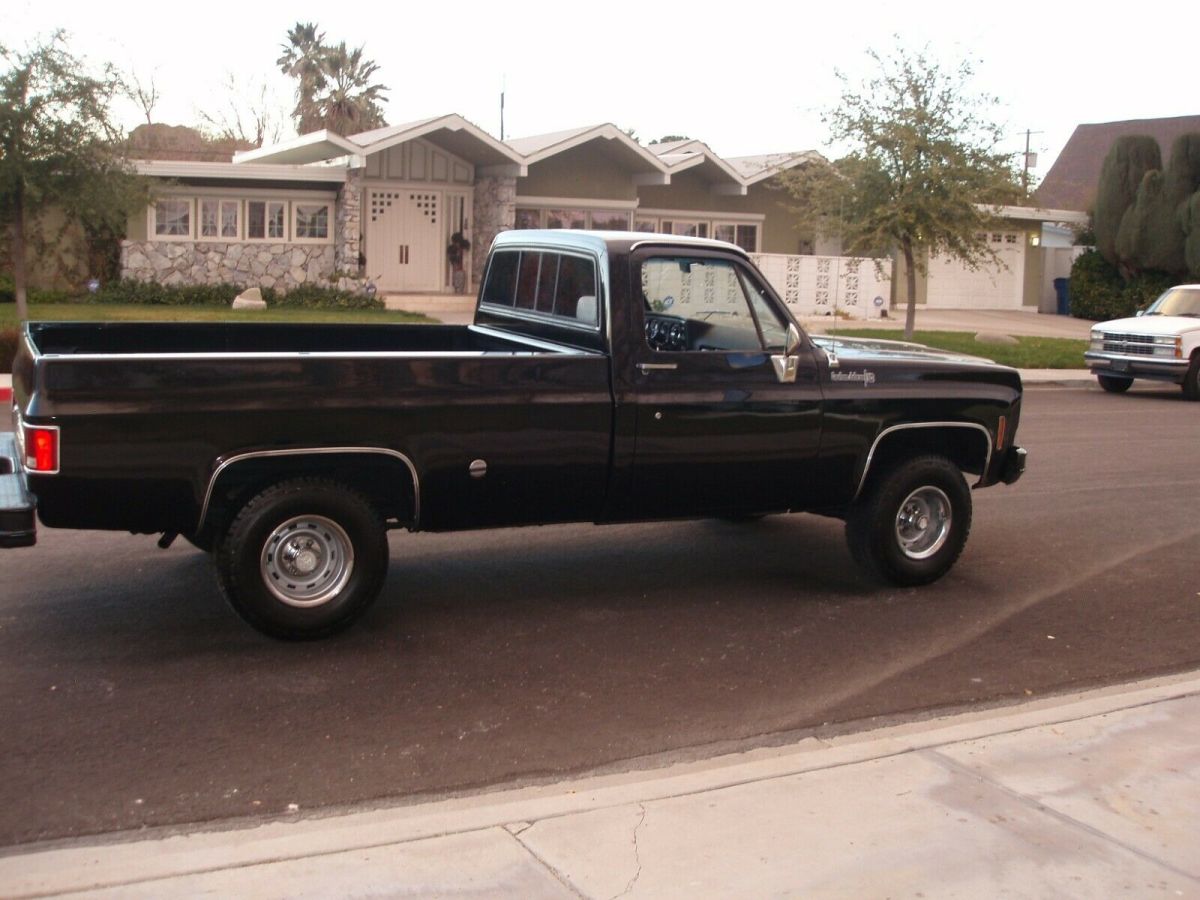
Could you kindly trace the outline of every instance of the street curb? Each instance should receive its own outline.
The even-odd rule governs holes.
[[[695,794],[850,765],[1087,718],[1200,694],[1200,673],[1194,672],[1022,703],[1018,706],[965,713],[829,739],[807,738],[784,748],[767,748],[700,761],[610,775],[584,777],[552,785],[496,791],[467,797],[318,818],[279,820],[229,830],[196,832],[146,840],[131,832],[48,847],[16,847],[0,859],[0,890],[8,897],[24,897],[135,884],[238,867],[311,858],[566,816],[590,811]]]

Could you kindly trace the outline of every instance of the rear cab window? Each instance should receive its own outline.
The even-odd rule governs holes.
[[[558,250],[508,249],[495,251],[492,255],[481,296],[481,304],[502,311],[510,311],[522,317],[542,318],[552,322],[596,329],[600,323],[600,307],[595,260],[586,256]]]

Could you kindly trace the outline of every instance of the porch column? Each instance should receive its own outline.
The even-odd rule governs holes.
[[[503,175],[476,177],[473,206],[472,283],[481,284],[487,252],[495,236],[501,232],[513,228],[515,220],[516,177]]]
[[[344,185],[340,188],[337,196],[334,239],[335,253],[334,267],[340,278],[350,277],[356,279],[360,277],[361,226],[361,209],[364,180],[364,169],[350,169]]]

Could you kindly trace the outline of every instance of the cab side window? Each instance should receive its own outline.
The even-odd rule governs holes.
[[[482,300],[484,304],[512,308],[541,316],[570,319],[590,326],[598,325],[599,318],[596,270],[594,260],[573,254],[530,250],[506,250],[493,253],[484,285]]]
[[[786,326],[762,291],[730,260],[672,256],[648,258],[641,263],[641,286],[646,325],[646,340],[652,349],[669,352],[692,351],[760,351],[783,346]]]

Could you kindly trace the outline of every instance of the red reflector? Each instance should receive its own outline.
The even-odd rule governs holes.
[[[56,473],[59,468],[59,432],[57,428],[47,427],[25,426],[25,465],[28,470],[45,473]]]
[[[1000,416],[997,430],[996,445],[996,450],[1001,450],[1004,448],[1006,433],[1006,416]]]

